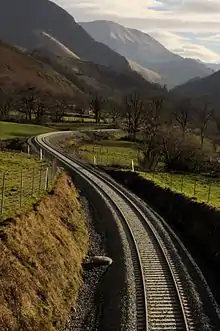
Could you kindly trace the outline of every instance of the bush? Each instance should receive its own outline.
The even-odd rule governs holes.
[[[183,136],[178,130],[174,130],[168,133],[163,139],[163,160],[167,171],[174,171],[199,173],[203,172],[208,173],[216,173],[220,172],[220,165],[217,158],[217,154],[212,153],[209,149],[205,148],[202,149],[197,136],[190,134]]]

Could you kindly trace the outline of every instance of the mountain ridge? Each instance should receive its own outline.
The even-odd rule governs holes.
[[[207,68],[204,64],[192,59],[186,59],[176,54],[174,54],[148,34],[138,30],[127,28],[117,23],[101,20],[103,21],[81,22],[79,23],[93,38],[100,42],[104,43],[128,59],[135,62],[139,65],[145,68],[155,72],[162,77],[162,84],[167,84],[169,88],[179,85],[195,77],[203,77],[207,76],[213,72],[211,69]]]
[[[51,1],[45,0],[22,0],[16,1],[12,0],[8,0],[5,2],[0,3],[0,39],[1,39],[9,43],[26,49],[30,51],[36,48],[42,42],[40,33],[46,33],[48,34],[62,44],[79,57],[93,62],[99,64],[115,68],[119,70],[130,70],[129,64],[125,58],[112,50],[108,46],[95,41],[81,26],[76,23],[75,19],[62,8]]]

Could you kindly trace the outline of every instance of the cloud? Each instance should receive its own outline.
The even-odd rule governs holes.
[[[199,59],[205,62],[215,62],[220,61],[220,54],[208,48],[204,45],[201,45],[197,43],[197,41],[196,37],[194,42],[191,37],[184,37],[176,33],[165,31],[156,31],[158,32],[153,31],[149,34],[153,36],[153,37],[164,45],[172,51],[184,57],[188,57],[192,58]]]
[[[219,37],[212,37],[213,33],[217,36],[220,36],[220,0],[126,0],[52,0],[56,3],[60,5],[72,14],[77,21],[85,21],[98,20],[102,19],[116,21],[117,23],[144,31],[149,32],[155,37],[158,32],[158,40],[170,49],[191,57],[198,57],[202,60],[208,59],[210,61],[214,61],[219,58],[220,48],[217,44]],[[187,40],[181,40],[181,32],[188,32],[193,33],[193,36]],[[206,32],[208,35],[195,38],[196,34]]]

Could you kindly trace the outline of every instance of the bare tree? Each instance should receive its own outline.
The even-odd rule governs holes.
[[[19,92],[21,97],[20,100],[19,111],[22,113],[24,113],[27,121],[31,122],[34,114],[35,113],[36,99],[36,88],[34,87],[28,87],[24,89],[23,89]]]
[[[107,109],[106,110],[106,115],[111,121],[114,125],[118,124],[118,120],[123,117],[123,112],[122,105],[114,100],[109,100]]]
[[[101,112],[105,103],[105,101],[103,97],[97,94],[90,100],[90,107],[93,112],[94,112],[95,118],[97,124],[100,123],[101,117]]]
[[[10,111],[13,104],[13,101],[12,94],[8,92],[4,91],[1,88],[0,90],[0,120],[4,120],[8,118],[9,114]]]
[[[200,138],[201,146],[203,149],[204,143],[204,141],[209,124],[213,117],[214,113],[214,111],[207,100],[205,100],[201,108],[197,109],[196,111],[198,122],[199,130],[200,134]]]
[[[144,103],[143,101],[136,92],[125,97],[125,109],[126,127],[129,137],[132,141],[136,141],[136,137],[141,125],[142,120],[144,111]]]
[[[140,161],[142,165],[146,168],[150,170],[154,170],[159,162],[162,152],[162,145],[163,137],[165,129],[165,123],[162,112],[164,100],[159,97],[155,97],[148,102],[148,107],[147,107],[144,119],[144,125],[142,129],[142,142],[139,147],[143,157]]]
[[[189,125],[191,121],[191,103],[190,99],[186,99],[181,101],[181,104],[178,105],[174,115],[175,115],[176,122],[177,122],[181,129],[183,137],[185,137],[186,132]]]

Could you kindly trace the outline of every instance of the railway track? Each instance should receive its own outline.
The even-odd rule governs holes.
[[[52,147],[48,140],[48,135],[42,135],[36,138],[35,143],[58,159],[81,176],[98,190],[102,192],[117,212],[126,229],[129,240],[134,271],[135,275],[137,323],[137,331],[145,330],[188,331],[196,330],[193,316],[190,305],[190,299],[181,280],[180,273],[173,259],[172,254],[144,212],[133,199],[120,185],[115,183],[106,176],[77,160],[60,152],[58,148]]]

